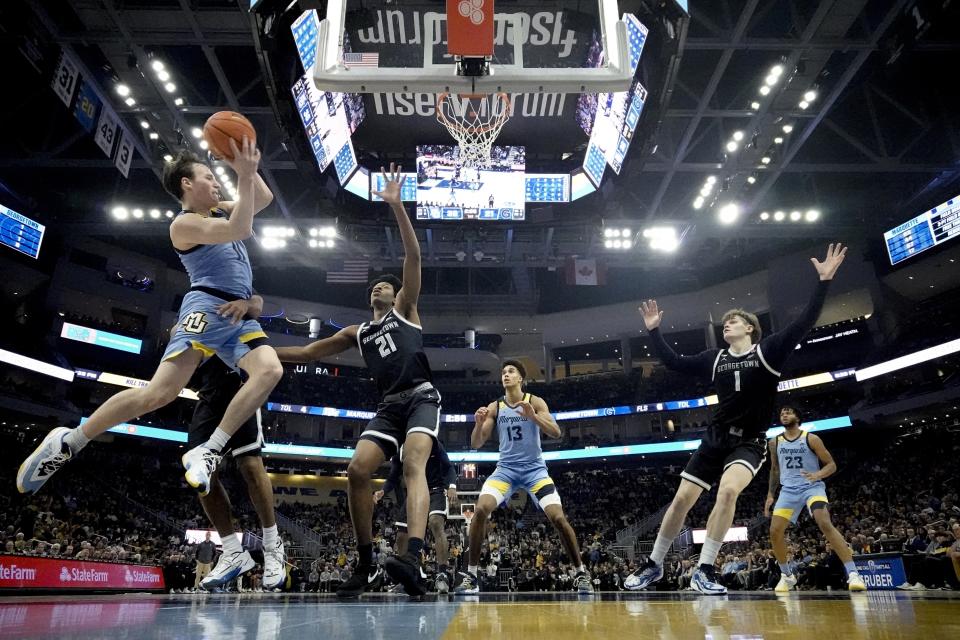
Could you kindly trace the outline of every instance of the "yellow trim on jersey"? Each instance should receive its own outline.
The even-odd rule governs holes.
[[[826,496],[812,496],[807,499],[806,504],[809,509],[814,503],[821,502],[829,504],[829,502]]]
[[[257,339],[262,338],[268,338],[264,331],[255,331],[250,333],[242,334],[239,338],[239,342],[244,343]]]
[[[549,476],[538,481],[531,486],[529,490],[534,494],[544,487],[555,483],[553,481]]]
[[[787,508],[774,509],[773,515],[784,518],[789,520],[792,516],[795,509]]]
[[[502,399],[498,401],[498,413],[500,409],[502,409],[507,406],[504,400],[502,400]]]
[[[488,487],[496,491],[506,498],[510,498],[507,494],[511,487],[508,483],[500,480],[492,479],[487,479],[483,485],[483,489]]]
[[[523,401],[527,402],[529,403],[531,399],[531,394],[529,393],[525,393],[524,396]]]
[[[190,340],[192,348],[201,351],[205,357],[210,357],[215,355],[216,351],[206,345],[195,340]]]

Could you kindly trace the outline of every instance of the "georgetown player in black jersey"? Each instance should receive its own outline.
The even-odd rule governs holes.
[[[382,192],[374,192],[390,205],[397,220],[404,251],[403,282],[390,274],[374,279],[369,291],[369,301],[373,311],[373,321],[344,328],[333,336],[302,347],[279,348],[278,355],[282,361],[302,363],[337,354],[355,346],[359,348],[381,396],[376,415],[362,433],[348,468],[349,507],[358,543],[358,563],[353,576],[337,590],[340,597],[356,597],[378,585],[381,577],[372,560],[372,519],[374,504],[370,481],[375,470],[404,446],[403,472],[407,490],[408,551],[404,554],[392,557],[385,564],[386,571],[414,597],[425,593],[419,582],[421,571],[419,560],[426,528],[429,494],[425,474],[426,462],[439,432],[440,394],[431,384],[432,374],[423,349],[422,332],[417,306],[421,283],[421,254],[417,237],[400,197],[403,178],[398,167],[391,164],[389,177],[384,173],[385,186]]]
[[[727,312],[723,319],[723,336],[728,349],[710,349],[693,356],[677,355],[667,344],[659,330],[663,314],[653,300],[642,303],[641,312],[655,350],[667,368],[713,381],[718,397],[718,406],[701,444],[681,474],[680,486],[664,517],[652,552],[646,565],[626,580],[624,586],[632,591],[645,588],[663,576],[663,562],[670,545],[680,532],[686,516],[703,492],[719,480],[717,499],[707,523],[707,537],[700,554],[700,566],[691,578],[691,586],[703,594],[722,594],[726,592],[715,574],[714,564],[724,538],[733,521],[737,499],[756,474],[766,458],[766,431],[771,425],[780,373],[787,359],[818,318],[830,283],[846,254],[846,247],[830,244],[824,261],[811,260],[819,276],[818,286],[802,314],[783,330],[762,339],[759,322],[754,314],[738,309]]]
[[[450,505],[456,505],[457,495],[456,483],[457,477],[456,469],[439,441],[435,440],[432,451],[426,465],[426,474],[429,497],[428,529],[433,536],[436,552],[437,568],[435,586],[438,593],[448,593],[450,581],[448,571],[449,546],[445,533],[445,527]],[[391,458],[391,468],[383,487],[374,493],[374,501],[379,502],[385,494],[395,493],[397,504],[397,514],[395,525],[397,529],[396,552],[401,555],[407,552],[408,540],[406,506],[407,494],[403,479],[403,448]]]

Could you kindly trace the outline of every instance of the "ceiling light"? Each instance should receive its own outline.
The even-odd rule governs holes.
[[[768,156],[765,156],[761,158],[761,162],[765,165],[770,164],[771,160],[772,159]]]
[[[700,196],[699,196],[693,201],[693,205],[692,205],[694,209],[701,209],[704,203],[704,197]]]
[[[164,84],[164,86],[165,90],[169,93],[174,93],[176,90],[176,86],[173,82],[168,82]]]
[[[783,221],[785,218],[785,213],[779,210],[774,213],[774,220],[778,222]]]
[[[318,244],[317,240],[311,238],[308,242],[308,246],[311,248],[317,248]]]
[[[261,245],[264,249],[268,250],[272,250],[279,249],[286,247],[286,240],[282,238],[266,237],[261,240]]]
[[[810,103],[804,100],[800,101],[798,105],[800,109],[804,110],[808,108]]]
[[[327,239],[326,242],[326,247],[329,248],[334,248],[336,242],[332,239]]]
[[[760,87],[759,92],[761,95],[765,96],[769,94],[770,90],[769,86],[764,85]]]
[[[760,106],[760,103],[756,101],[753,101],[750,106],[752,110],[759,110]]]
[[[726,150],[729,152],[735,152],[738,148],[738,143],[732,140],[726,144]]]
[[[777,144],[782,144],[784,140],[783,137],[782,137],[779,136],[774,138],[774,143]]]
[[[785,134],[790,134],[793,130],[793,125],[789,124],[785,124],[787,125],[783,125],[782,130]]]
[[[765,211],[760,214],[760,220],[765,221],[767,221],[770,217],[770,216],[768,212]]]
[[[765,81],[766,85],[771,86],[775,85],[778,82],[779,78],[778,76],[771,74],[765,78]]]
[[[153,219],[159,219],[161,216],[161,212],[157,209],[151,209],[149,212],[149,216]]]
[[[616,235],[617,235],[617,231],[614,229],[610,228],[606,228],[604,231],[604,235],[606,238],[610,238]]]
[[[605,248],[610,249],[612,249],[614,241],[610,239],[606,239],[604,243]]]
[[[163,157],[164,161],[166,162],[170,162],[173,160],[173,156],[170,154],[165,154]]]
[[[743,131],[735,131],[732,136],[733,140],[737,141],[738,142],[742,140],[744,136],[744,135]]]
[[[159,138],[159,134],[155,132],[150,132],[149,134],[149,138],[152,140],[158,140]]]
[[[166,82],[170,80],[170,75],[167,71],[163,70],[159,70],[156,74],[159,81]]]
[[[811,102],[817,99],[817,92],[814,90],[809,90],[805,92],[803,97],[804,101]]]
[[[180,106],[184,104],[184,100],[182,97],[178,97],[174,99],[174,103],[176,106]]]
[[[807,222],[813,222],[819,219],[820,215],[819,211],[815,209],[811,209],[806,212],[805,218]]]
[[[116,85],[115,89],[118,95],[122,97],[126,97],[130,95],[131,91],[129,87],[125,84],[120,83]]]
[[[740,211],[739,206],[735,203],[727,203],[718,210],[718,219],[721,224],[729,225],[735,222],[739,216]]]
[[[631,230],[628,228],[624,228],[621,232],[621,236],[625,238],[627,238],[631,236]]]
[[[783,74],[784,69],[783,65],[777,64],[772,67],[769,72],[770,75],[778,77]]]
[[[713,185],[716,181],[716,177],[712,175],[711,175],[706,178],[706,184]]]
[[[139,208],[136,208],[131,211],[133,217],[137,219],[142,219],[144,214],[143,210]]]
[[[145,120],[141,120],[140,122],[140,126],[144,129],[148,129],[151,127],[150,126],[149,122]]]
[[[172,210],[166,210],[165,212],[165,216],[168,218],[173,218],[174,216],[174,214]]]
[[[623,245],[623,241],[617,239],[612,241],[613,245],[613,248],[618,249],[620,249]]]
[[[114,218],[118,220],[126,220],[129,216],[129,212],[126,207],[120,206],[115,206],[111,212]]]
[[[215,169],[215,173],[220,176],[223,176],[226,172],[225,168],[222,166],[217,166]]]
[[[623,240],[622,243],[622,247],[624,250],[628,250],[632,248],[632,244],[631,240]]]
[[[164,63],[160,60],[154,59],[151,64],[152,69],[156,72],[162,72],[165,68]]]
[[[209,143],[205,140],[201,140],[199,144],[200,148],[206,150],[209,148]]]
[[[124,101],[127,106],[129,107],[133,107],[136,103],[135,99],[132,97],[127,97]]]
[[[753,184],[756,182],[756,178],[755,177],[751,175],[752,176],[748,176],[747,181],[749,184]]]
[[[203,133],[202,129],[198,127],[193,127],[191,130],[191,134],[194,138],[199,139],[202,137]]]
[[[332,226],[324,226],[326,227],[321,227],[316,231],[320,237],[334,238],[336,235],[336,228]]]
[[[790,213],[790,220],[795,222],[800,220],[802,216],[801,215],[800,211],[795,210]]]
[[[706,198],[711,193],[712,189],[709,185],[706,185],[700,189],[700,197]]]

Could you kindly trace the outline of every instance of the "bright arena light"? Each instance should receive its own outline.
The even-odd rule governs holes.
[[[775,221],[780,222],[784,220],[785,218],[785,213],[779,210],[775,212],[773,217]]]
[[[150,132],[149,134],[149,138],[152,140],[158,140],[159,138],[159,134],[155,132]]]
[[[802,216],[801,215],[800,211],[795,210],[790,213],[790,220],[795,222],[800,220]]]
[[[694,209],[701,209],[705,201],[703,196],[699,196],[694,200],[692,205]]]
[[[226,171],[226,169],[222,166],[217,166],[215,169],[215,173],[220,176],[221,176],[225,175]]]
[[[149,211],[149,215],[151,219],[158,219],[161,217],[161,213],[158,209],[154,208]]]
[[[803,99],[808,102],[813,102],[817,97],[817,92],[814,90],[809,90],[804,93]]]
[[[334,238],[336,235],[336,228],[332,226],[325,226],[317,229],[317,233],[319,237],[330,238]]]
[[[800,109],[804,110],[808,108],[809,106],[809,102],[805,100],[801,100],[798,105]]]
[[[738,144],[736,141],[730,140],[726,145],[726,150],[731,153],[736,152],[738,148]]]
[[[157,76],[158,80],[162,82],[166,82],[170,80],[170,75],[167,71],[163,70],[157,72]]]
[[[739,206],[735,203],[727,203],[720,208],[718,212],[718,220],[721,224],[728,225],[733,224],[738,219],[740,212]]]
[[[766,77],[765,80],[766,85],[771,86],[775,85],[778,82],[779,78],[778,76],[771,74]]]
[[[717,180],[715,176],[711,175],[706,178],[706,184],[711,185],[715,184]]]
[[[170,154],[165,154],[163,157],[164,161],[167,162],[172,162],[173,158],[174,157]]]
[[[671,227],[653,227],[643,230],[643,236],[649,240],[649,247],[653,250],[661,251],[669,253],[675,251],[679,245],[679,239],[675,228]]]
[[[606,249],[612,249],[613,247],[614,241],[610,239],[606,239],[608,240],[605,240],[604,245]]]
[[[607,238],[611,238],[616,235],[617,235],[617,231],[611,228],[606,228],[604,231],[604,236]]]
[[[778,77],[783,73],[784,69],[783,65],[779,64],[773,66],[770,70],[769,75],[773,76]]]
[[[819,219],[820,215],[819,211],[815,209],[811,209],[806,212],[805,218],[807,222],[814,222]]]
[[[770,216],[771,215],[767,212],[765,211],[760,213],[760,220],[765,221],[769,220]]]
[[[121,83],[116,85],[115,89],[117,94],[122,97],[126,97],[130,95],[131,91],[129,87],[125,84]]]
[[[750,106],[752,110],[759,110],[760,106],[760,103],[756,101],[753,101]]]
[[[208,142],[205,140],[201,140],[199,143],[200,148],[204,150],[208,150],[209,146]]]
[[[793,130],[793,125],[789,124],[785,124],[787,125],[783,125],[782,130],[785,134],[790,134]]]
[[[756,178],[755,177],[751,175],[752,176],[748,176],[747,181],[749,184],[753,184],[756,182]]]
[[[261,240],[260,244],[263,248],[267,250],[274,250],[278,249],[285,248],[287,244],[286,240],[282,238],[272,237],[266,237]]]
[[[191,134],[194,138],[199,139],[203,136],[203,130],[198,127],[193,127],[191,130]]]
[[[160,60],[154,59],[151,64],[152,69],[156,72],[164,71],[165,67],[164,63]]]
[[[784,140],[783,137],[782,137],[779,136],[774,138],[774,143],[777,144],[782,144]]]
[[[129,212],[127,208],[122,206],[117,206],[112,209],[111,213],[114,218],[118,220],[127,220],[129,216]]]
[[[744,137],[744,132],[742,131],[735,131],[732,135],[733,140],[740,142]]]
[[[621,232],[621,236],[625,238],[629,238],[632,234],[630,229],[628,228],[624,228]]]
[[[174,93],[176,90],[176,86],[173,82],[168,82],[164,84],[164,89],[169,93]]]
[[[771,160],[770,156],[765,156],[761,158],[761,160],[762,164],[766,165],[770,164]]]
[[[761,95],[766,96],[770,93],[770,87],[766,85],[764,85],[760,87],[759,92]]]
[[[136,103],[135,99],[131,97],[127,97],[124,101],[127,106],[129,107],[133,107]]]

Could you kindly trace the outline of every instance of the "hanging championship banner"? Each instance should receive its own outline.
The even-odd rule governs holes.
[[[103,151],[109,157],[113,158],[113,150],[119,130],[119,121],[116,115],[110,107],[104,105],[99,118],[95,135],[95,142]]]
[[[68,108],[71,106],[74,93],[76,89],[79,78],[79,71],[77,66],[66,51],[62,51],[60,61],[50,86]]]
[[[74,115],[83,128],[89,133],[93,132],[96,121],[97,112],[100,107],[101,102],[90,84],[85,80],[81,80],[78,94],[74,110]]]
[[[119,140],[115,160],[115,165],[125,178],[128,176],[129,169],[131,165],[133,153],[133,145],[128,132],[120,126],[117,136]]]

